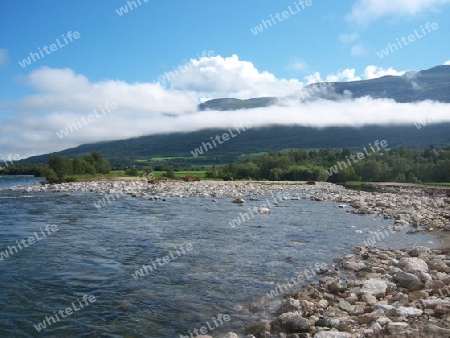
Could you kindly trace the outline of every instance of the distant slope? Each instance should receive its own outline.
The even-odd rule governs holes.
[[[196,148],[201,147],[202,143],[210,141],[210,137],[223,134],[227,130],[210,129],[187,133],[180,133],[153,135],[124,140],[88,144],[56,153],[56,154],[75,158],[94,151],[98,151],[115,165],[126,163],[131,164],[134,160],[143,158],[181,156],[189,159],[177,161],[184,164],[188,162],[204,164],[227,163],[243,154],[270,151],[277,151],[288,148],[340,148],[361,149],[376,140],[387,140],[389,148],[404,145],[410,147],[426,147],[430,145],[445,145],[450,144],[450,123],[442,124],[428,125],[418,130],[414,125],[392,126],[368,126],[359,128],[341,127],[335,127],[319,129],[295,126],[272,126],[261,128],[252,128],[207,152],[202,156],[196,158],[190,153]],[[23,161],[27,163],[46,163],[51,154],[36,156]]]
[[[312,93],[309,98],[308,95],[298,96],[311,100],[322,98],[333,100],[339,99],[343,95],[350,92],[353,98],[368,96],[375,98],[387,98],[392,99],[400,103],[414,102],[426,100],[432,100],[446,103],[450,103],[450,66],[438,66],[427,70],[416,72],[409,72],[402,76],[385,76],[380,78],[368,80],[349,82],[325,83],[328,90],[317,92],[311,89],[315,84],[305,87],[304,91]],[[255,108],[269,106],[284,98],[257,98],[246,100],[228,98],[226,99],[217,99],[211,100],[199,105],[199,110],[215,110],[222,111]],[[295,97],[297,93],[292,93],[289,97]]]
[[[410,72],[400,77],[390,76],[369,80],[363,81],[340,83],[333,83],[336,94],[342,94],[346,91],[350,91],[355,98],[366,96],[370,96],[376,98],[389,98],[401,103],[412,102],[427,100],[433,100],[448,103],[450,103],[450,66],[440,66],[416,73]]]
[[[246,100],[242,100],[233,98],[228,98],[214,99],[206,102],[199,105],[199,110],[203,111],[206,110],[210,110],[223,111],[227,110],[229,111],[234,110],[255,108],[262,107],[266,107],[272,105],[276,102],[277,98],[273,97],[265,97],[261,98],[254,98]]]

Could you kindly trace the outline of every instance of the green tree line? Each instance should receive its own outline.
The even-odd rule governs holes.
[[[300,149],[268,154],[248,160],[232,162],[227,166],[220,168],[214,168],[208,172],[208,177],[226,179],[282,180],[303,181],[307,180],[326,181],[337,183],[351,181],[358,181],[375,182],[388,181],[418,183],[423,182],[450,182],[450,147],[438,150],[433,147],[425,149],[411,149],[404,147],[389,149],[383,149],[354,163],[349,161],[350,156],[357,154],[347,149],[330,149],[310,150]],[[331,168],[335,168],[334,172]]]

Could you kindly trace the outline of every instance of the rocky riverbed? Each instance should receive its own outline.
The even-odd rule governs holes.
[[[434,250],[424,247],[418,247],[407,250],[382,250],[371,247],[356,247],[354,253],[337,260],[335,271],[328,272],[316,283],[310,284],[285,296],[285,300],[278,310],[277,316],[273,321],[256,323],[247,328],[248,338],[277,337],[293,338],[304,337],[326,338],[331,337],[450,337],[450,255],[447,251]]]
[[[155,200],[172,197],[183,198],[191,196],[209,198],[214,198],[224,196],[235,199],[279,192],[287,192],[290,199],[311,199],[317,201],[334,201],[342,203],[341,207],[345,208],[349,207],[347,211],[358,214],[378,214],[390,219],[395,219],[395,223],[399,227],[410,224],[417,227],[423,226],[423,230],[431,231],[444,229],[450,231],[450,198],[445,196],[431,196],[422,189],[417,187],[398,188],[394,193],[378,193],[350,190],[338,185],[322,182],[318,182],[314,185],[296,182],[233,182],[211,181],[190,182],[176,181],[161,181],[156,184],[150,184],[146,180],[124,181],[110,181],[106,180],[71,183],[37,185],[22,187],[11,187],[4,190],[21,191],[25,193],[52,192],[68,193],[79,192],[89,192],[101,195],[127,195]]]

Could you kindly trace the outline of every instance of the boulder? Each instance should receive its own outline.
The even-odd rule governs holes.
[[[399,272],[398,272],[393,276],[400,286],[406,288],[410,291],[415,291],[420,290],[424,288],[424,284],[422,283],[418,277],[412,274],[401,271]]]

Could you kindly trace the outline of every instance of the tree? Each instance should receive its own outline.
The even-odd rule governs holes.
[[[53,156],[49,158],[49,168],[52,169],[59,179],[63,179],[65,177],[64,176],[72,174],[72,164],[69,158],[56,155]]]

